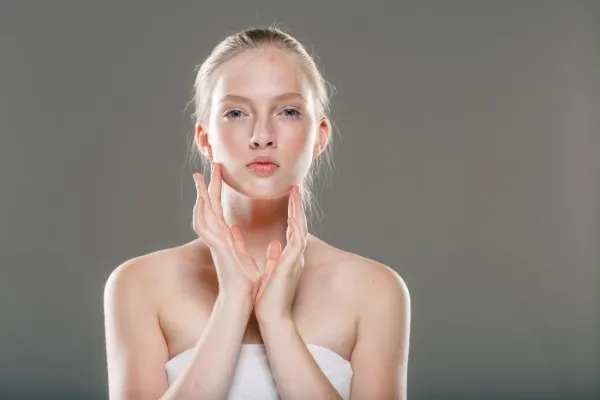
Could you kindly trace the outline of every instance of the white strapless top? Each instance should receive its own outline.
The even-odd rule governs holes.
[[[239,359],[229,393],[228,400],[245,400],[258,399],[262,400],[279,399],[274,379],[269,366],[265,348],[263,344],[242,344]],[[325,375],[344,400],[350,400],[351,381],[353,372],[350,361],[346,360],[334,351],[322,346],[311,344],[306,345],[316,362]],[[170,386],[182,372],[190,361],[193,353],[193,347],[173,357],[165,365]]]

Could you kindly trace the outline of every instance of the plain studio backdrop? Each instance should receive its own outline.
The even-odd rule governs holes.
[[[227,34],[251,26],[277,23],[307,46],[336,90],[331,115],[336,128],[335,165],[330,183],[317,193],[324,217],[314,222],[314,233],[334,245],[390,265],[404,278],[412,297],[412,322],[408,379],[409,399],[580,399],[600,396],[600,139],[600,2],[587,1],[414,1],[380,5],[375,2],[278,1],[214,2],[188,1],[1,1],[0,5],[0,398],[107,398],[107,382],[102,296],[107,275],[120,263],[135,256],[186,242],[194,238],[190,225],[195,194],[191,174],[197,168],[188,162],[192,87],[195,68]]]

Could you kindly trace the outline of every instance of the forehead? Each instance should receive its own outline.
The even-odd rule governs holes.
[[[245,51],[225,63],[219,68],[213,92],[213,100],[217,101],[226,94],[236,94],[258,100],[263,99],[267,100],[284,92],[299,92],[308,101],[312,100],[310,85],[302,72],[300,61],[296,55],[271,46]]]

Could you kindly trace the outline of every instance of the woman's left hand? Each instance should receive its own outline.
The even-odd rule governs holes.
[[[254,312],[258,321],[269,321],[292,317],[292,305],[297,287],[304,265],[304,251],[306,246],[308,234],[307,220],[302,207],[298,186],[294,186],[289,196],[288,211],[288,225],[286,233],[287,242],[285,248],[281,251],[281,243],[276,240],[270,242],[267,249],[267,260],[255,299]]]

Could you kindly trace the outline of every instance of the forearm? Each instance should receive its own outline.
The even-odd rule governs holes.
[[[271,322],[259,321],[261,333],[279,396],[283,399],[342,399],[339,394],[321,370],[303,341],[292,319],[288,318]]]
[[[175,381],[160,400],[188,399],[192,398],[203,399],[222,399],[226,397],[231,384],[239,356],[245,330],[252,311],[252,303],[232,298],[228,299],[217,299],[205,330],[195,346],[192,358],[184,373]]]

